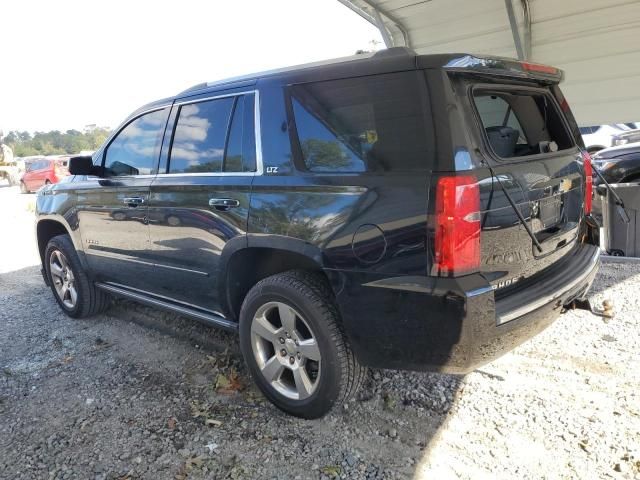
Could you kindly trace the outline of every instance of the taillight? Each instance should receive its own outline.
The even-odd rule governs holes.
[[[584,211],[585,215],[590,215],[592,210],[593,184],[593,173],[592,160],[590,155],[587,151],[583,151],[582,153],[585,178],[584,201]]]
[[[554,67],[542,64],[533,63],[529,62],[520,62],[522,69],[526,71],[543,73],[555,75],[558,73],[558,69]]]
[[[480,199],[478,182],[474,176],[462,175],[460,176],[447,176],[439,178],[437,183],[435,205],[435,268],[438,275],[449,276],[455,276],[470,272],[478,269],[480,264]]]

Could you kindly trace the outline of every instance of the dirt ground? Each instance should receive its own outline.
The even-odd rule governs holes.
[[[0,385],[0,479],[190,479],[213,478],[281,479],[484,478],[640,478],[640,369],[638,313],[640,309],[640,264],[604,264],[593,288],[594,299],[612,298],[618,315],[610,322],[580,311],[566,313],[545,332],[500,359],[465,377],[391,371],[373,371],[358,399],[320,420],[308,421],[288,417],[267,403],[249,381],[233,335],[219,332],[183,318],[124,301],[117,302],[106,314],[82,322],[64,317],[40,277],[33,233],[32,195],[20,195],[15,188],[0,186]]]

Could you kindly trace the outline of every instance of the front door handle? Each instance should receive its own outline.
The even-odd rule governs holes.
[[[144,198],[140,197],[126,197],[123,199],[123,203],[131,207],[135,207],[144,203]]]
[[[240,206],[240,202],[236,199],[224,198],[213,198],[209,200],[209,206],[217,209],[218,210],[227,210],[230,208],[235,208]]]

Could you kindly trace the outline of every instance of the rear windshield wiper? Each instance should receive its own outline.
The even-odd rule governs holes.
[[[511,206],[515,212],[520,222],[524,227],[526,231],[532,240],[537,249],[539,253],[544,252],[541,245],[533,232],[510,195],[498,176],[497,177],[491,168],[490,170],[493,176],[497,181],[500,185],[504,194]]]
[[[625,208],[624,203],[622,200],[611,186],[606,180],[599,170],[594,166],[591,170],[596,173],[612,196],[613,196],[617,211],[624,223],[629,224],[630,220]]]

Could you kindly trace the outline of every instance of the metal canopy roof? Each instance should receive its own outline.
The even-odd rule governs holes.
[[[422,54],[434,53],[465,52],[513,57],[556,66],[563,69],[566,75],[562,88],[579,123],[585,125],[640,121],[640,0],[338,0],[379,28],[387,46],[407,46]]]

